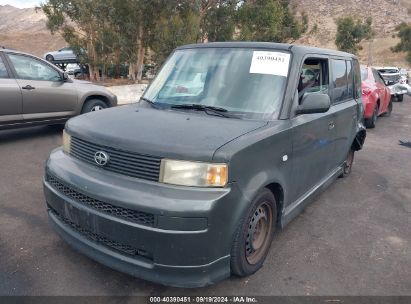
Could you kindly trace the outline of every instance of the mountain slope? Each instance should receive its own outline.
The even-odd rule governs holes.
[[[369,59],[369,54],[374,65],[394,65],[407,66],[404,53],[397,54],[390,51],[390,47],[396,45],[400,39],[392,37],[395,32],[395,27],[402,22],[411,23],[411,0],[291,0],[291,3],[299,13],[306,12],[309,18],[309,28],[307,33],[296,42],[303,44],[308,44],[320,47],[331,48],[335,49],[336,47],[334,42],[337,30],[336,21],[339,17],[351,16],[354,18],[364,19],[371,16],[373,20],[372,26],[375,33],[375,36],[372,42],[362,42],[363,50],[358,54],[363,63],[367,63]],[[318,31],[313,31],[316,25]]]
[[[372,42],[363,42],[363,49],[359,54],[361,61],[367,63],[370,55],[373,65],[392,65],[407,66],[404,53],[397,54],[390,52],[390,48],[399,42],[398,38],[393,38],[394,30],[397,25],[402,22],[411,23],[411,0],[290,0],[291,4],[298,13],[306,12],[309,19],[309,30],[296,43],[335,49],[336,47],[334,42],[337,28],[335,22],[339,17],[350,16],[357,18],[365,18],[369,16],[373,17],[373,28],[376,34]],[[0,46],[5,46],[42,56],[46,51],[59,49],[67,44],[59,34],[51,35],[46,26],[46,17],[41,11],[37,11],[33,8],[19,9],[8,5],[0,6]],[[317,30],[313,31],[316,26]]]
[[[9,5],[4,6],[0,5],[0,46],[4,46],[10,48],[23,51],[41,56],[46,52],[50,50],[55,50],[65,46],[67,44],[60,35],[51,35],[49,30],[46,27],[46,16],[40,11],[36,12],[34,8],[19,9]]]

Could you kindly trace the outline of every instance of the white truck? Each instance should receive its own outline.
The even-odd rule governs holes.
[[[400,69],[396,67],[378,67],[376,68],[384,80],[391,92],[391,98],[401,102],[403,101],[404,94],[408,94],[409,91],[408,88],[409,87],[406,82],[403,78],[400,72]]]

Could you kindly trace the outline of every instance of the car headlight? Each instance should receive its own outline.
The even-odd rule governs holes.
[[[223,187],[227,184],[228,178],[228,173],[227,164],[206,163],[202,162],[186,161],[164,159],[161,161],[160,182],[177,185],[204,187]]]
[[[70,135],[64,130],[63,129],[63,134],[62,138],[63,144],[63,151],[67,153],[71,152],[70,151],[71,143],[71,135]]]

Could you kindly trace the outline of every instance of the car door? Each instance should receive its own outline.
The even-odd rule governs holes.
[[[8,54],[17,82],[21,88],[23,105],[22,115],[25,120],[35,120],[40,119],[65,117],[74,115],[78,103],[77,90],[71,81],[63,81],[59,71],[47,63],[43,61],[33,57],[21,54]]]
[[[295,201],[325,180],[330,173],[333,151],[334,113],[330,110],[325,113],[307,114],[296,115],[295,117],[291,118],[293,150],[292,158],[293,162],[293,187],[291,197],[291,201]],[[295,99],[300,103],[304,94],[317,93],[329,94],[329,69],[328,58],[317,57],[313,58],[306,58],[300,72],[300,79],[298,87],[298,94],[296,93]],[[307,70],[311,71],[307,74],[313,74],[313,77],[306,78]]]
[[[334,147],[332,161],[332,168],[337,168],[343,164],[347,157],[355,136],[356,125],[359,113],[358,108],[358,103],[362,103],[361,96],[361,81],[358,61],[347,60],[342,58],[332,58],[331,61],[332,86],[331,90],[332,94],[332,106],[335,117],[334,138],[333,137]]]
[[[11,72],[1,52],[0,53],[0,125],[13,123],[22,120],[22,96],[20,88],[16,80],[12,76]]]
[[[74,56],[73,52],[71,48],[64,48],[60,50],[59,51],[59,60],[70,60],[74,59]]]

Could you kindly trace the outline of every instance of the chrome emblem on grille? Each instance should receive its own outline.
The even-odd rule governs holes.
[[[109,159],[109,155],[106,152],[102,151],[97,151],[94,155],[94,159],[97,165],[98,164],[100,166],[106,166],[108,164],[110,157]]]

